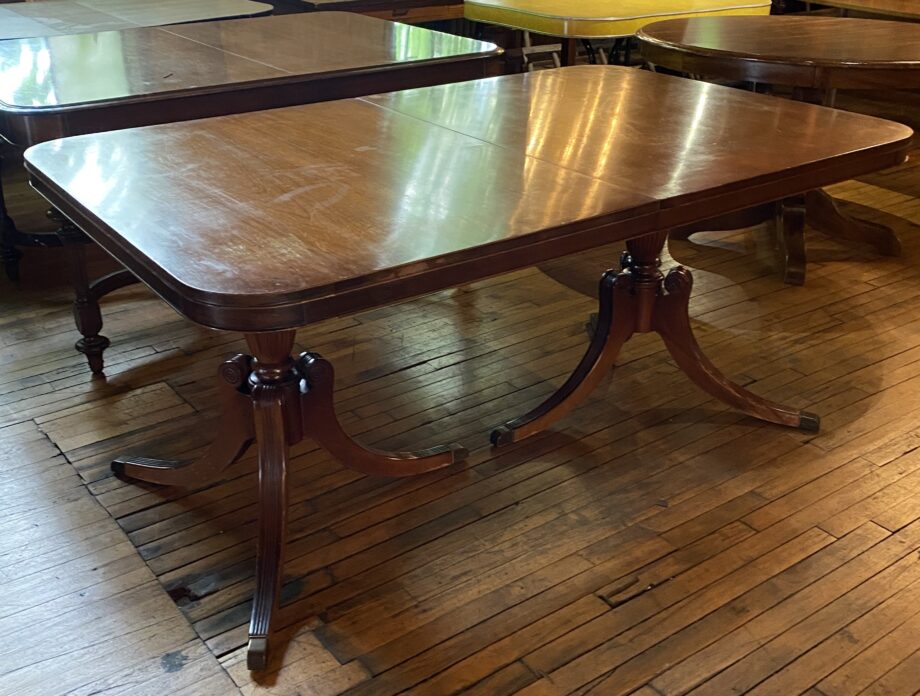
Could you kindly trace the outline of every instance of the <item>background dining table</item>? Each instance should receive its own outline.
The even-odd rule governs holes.
[[[132,28],[86,34],[33,38],[0,42],[0,137],[22,148],[67,136],[344,98],[421,86],[468,80],[494,73],[501,68],[501,50],[489,43],[352,13],[322,12],[187,24],[156,28]],[[77,344],[96,373],[102,371],[102,354],[109,340],[99,334],[103,325],[98,298],[135,281],[133,275],[121,270],[91,283],[87,275],[81,234],[64,221],[59,235],[24,235],[6,214],[0,188],[0,219],[3,235],[0,250],[9,275],[16,275],[19,253],[15,243],[47,245],[64,242],[70,251],[76,293],[75,312],[83,338]]]
[[[920,24],[857,18],[787,15],[754,17],[708,17],[662,21],[645,26],[637,35],[643,57],[650,65],[694,76],[740,82],[759,89],[782,90],[795,99],[834,106],[837,90],[892,90],[920,88]],[[871,245],[884,255],[899,256],[902,243],[890,228],[848,216],[830,195],[816,188],[803,195],[727,223],[729,229],[749,226],[766,218],[779,221],[779,240],[784,253],[785,281],[796,284],[804,283],[806,260],[803,234],[805,222],[828,235]],[[720,222],[714,227],[702,226],[675,232],[672,237],[685,236],[693,231],[725,229]]]

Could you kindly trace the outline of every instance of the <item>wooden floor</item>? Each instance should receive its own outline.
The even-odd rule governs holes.
[[[116,452],[186,455],[206,444],[214,375],[220,356],[243,348],[239,338],[195,328],[141,288],[122,291],[106,303],[107,379],[93,379],[71,347],[75,337],[57,253],[30,251],[23,286],[0,285],[0,492],[0,694],[11,694],[450,694],[798,694],[914,694],[920,687],[920,169],[915,163],[833,188],[857,212],[896,227],[905,245],[904,258],[890,259],[809,232],[809,276],[805,288],[784,286],[776,273],[768,230],[703,235],[670,246],[674,258],[698,270],[692,313],[701,343],[718,365],[756,392],[822,414],[823,430],[817,436],[755,423],[706,398],[676,370],[653,335],[631,341],[615,374],[593,399],[553,431],[498,453],[487,446],[489,427],[547,396],[581,357],[591,300],[555,280],[586,287],[618,254],[610,249],[310,328],[298,342],[331,358],[338,370],[338,408],[349,430],[366,442],[397,448],[460,440],[474,450],[467,466],[398,482],[359,476],[304,445],[294,463],[282,635],[290,639],[283,657],[255,684],[245,666],[243,647],[253,578],[255,476],[251,454],[221,486],[192,492],[127,485],[109,476],[108,463]],[[39,208],[20,185],[11,203],[22,221],[38,225]]]

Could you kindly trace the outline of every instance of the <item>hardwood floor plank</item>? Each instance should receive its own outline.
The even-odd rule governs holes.
[[[810,651],[791,663],[749,692],[753,694],[785,694],[804,689],[818,681],[821,677],[871,645],[888,632],[917,616],[920,609],[917,602],[920,591],[920,584],[915,582],[837,632]]]
[[[234,687],[216,661],[183,618],[117,525],[89,494],[70,465],[55,456],[52,467],[66,470],[67,475],[47,477],[47,468],[37,467],[35,478],[6,479],[20,483],[16,497],[17,514],[2,518],[5,544],[0,557],[0,631],[8,638],[0,647],[0,695],[49,694],[143,693],[142,684],[150,686],[145,693],[162,693],[164,677],[178,688],[194,687],[201,696],[230,696]],[[29,448],[15,448],[17,463],[32,461],[40,466],[49,450],[40,444],[47,441],[33,422],[0,429],[0,442],[17,433]],[[62,483],[68,493],[67,502],[48,507],[48,501],[58,502]],[[0,457],[0,470],[14,460]]]
[[[920,670],[920,650],[913,653],[899,664],[859,693],[862,696],[896,696],[900,694],[910,694],[912,690],[916,693],[916,676]]]
[[[598,694],[627,694],[637,687],[648,682],[665,693],[656,679],[666,665],[685,660],[690,663],[698,662],[693,655],[727,634],[740,629],[749,621],[761,615],[796,593],[819,581],[824,577],[883,539],[884,531],[873,525],[868,525],[849,536],[827,546],[733,600],[727,602],[706,616],[625,662],[609,673],[595,688]]]

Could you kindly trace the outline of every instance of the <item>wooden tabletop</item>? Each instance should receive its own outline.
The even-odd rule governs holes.
[[[866,19],[785,15],[781,16],[704,18],[669,20],[648,25],[637,34],[645,58],[653,64],[690,73],[804,87],[827,88],[831,87],[868,88],[900,86],[906,88],[920,86],[920,24]]]
[[[892,16],[913,19],[920,19],[920,4],[915,0],[821,0],[820,4],[838,8],[871,14]]]
[[[25,153],[35,187],[79,226],[188,318],[216,328],[250,331],[283,329],[520,267],[597,245],[711,217],[896,164],[904,158],[912,133],[907,127],[874,118],[626,68],[583,66],[299,107],[78,137],[41,144]]]
[[[22,146],[67,135],[289,105],[484,76],[486,61],[501,53],[493,44],[349,13],[308,13],[41,38],[0,42],[0,133]]]
[[[39,2],[20,2],[0,5],[0,40],[94,32],[144,26],[159,26],[177,23],[268,14],[274,8],[269,4],[244,0],[158,0],[154,3],[147,0],[43,0]]]

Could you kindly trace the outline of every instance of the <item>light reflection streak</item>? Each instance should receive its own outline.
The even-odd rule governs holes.
[[[684,138],[679,157],[674,157],[668,181],[668,189],[676,189],[684,177],[685,171],[688,165],[692,165],[696,161],[691,155],[696,148],[702,125],[708,123],[706,116],[708,110],[710,94],[713,86],[708,83],[704,83],[690,119],[689,127],[684,131],[688,135]]]

